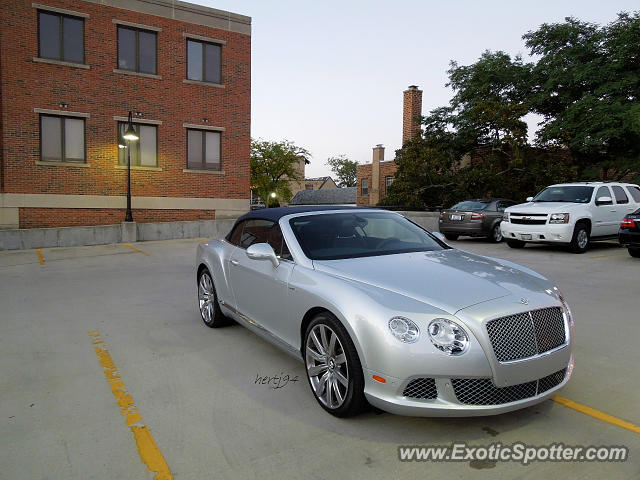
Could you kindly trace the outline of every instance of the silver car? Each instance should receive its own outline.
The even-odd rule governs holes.
[[[310,388],[321,407],[339,417],[357,414],[369,404],[392,413],[417,416],[458,416],[498,414],[536,404],[552,396],[569,381],[573,368],[572,341],[573,320],[569,308],[558,288],[541,274],[508,261],[476,255],[449,247],[441,238],[393,212],[353,207],[293,207],[255,210],[239,218],[226,238],[199,244],[197,251],[198,306],[204,323],[210,327],[223,326],[230,317],[304,362]]]

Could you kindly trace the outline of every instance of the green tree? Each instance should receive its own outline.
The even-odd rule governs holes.
[[[449,81],[446,85],[453,89],[454,95],[448,106],[437,108],[423,119],[424,130],[421,137],[410,142],[396,153],[397,172],[395,180],[382,204],[391,204],[423,208],[433,208],[446,206],[468,197],[483,196],[489,192],[498,190],[508,177],[521,175],[524,152],[527,142],[527,125],[523,118],[528,112],[527,97],[530,65],[523,63],[520,57],[513,59],[504,52],[487,52],[483,53],[477,62],[469,66],[461,66],[452,61],[448,71]],[[481,146],[485,152],[480,163],[462,162],[466,154],[474,152]]]
[[[457,133],[477,144],[492,145],[498,148],[505,144],[517,147],[527,144],[527,125],[523,118],[529,111],[528,99],[531,65],[523,63],[521,56],[516,56],[513,60],[507,53],[485,51],[476,63],[468,66],[460,66],[453,60],[448,71],[449,81],[446,85],[453,89],[454,95],[450,103],[451,122]]]
[[[279,141],[252,140],[251,147],[251,188],[256,193],[270,206],[277,206],[280,201],[290,201],[292,194],[289,184],[289,180],[301,180],[295,166],[302,159],[306,161],[310,158],[310,153],[305,149],[287,140]],[[276,198],[272,198],[272,193],[276,193]]]
[[[532,71],[531,81],[533,86],[530,101],[533,110],[544,118],[536,142],[545,148],[552,145],[567,147],[577,159],[581,178],[608,178],[609,172],[616,171],[615,179],[640,169],[638,163],[640,159],[640,41],[640,12],[632,14],[620,13],[614,22],[601,26],[568,17],[563,23],[543,24],[537,30],[528,32],[523,37],[532,54],[539,57]]]
[[[504,196],[519,200],[552,183],[579,179],[620,178],[634,174],[640,180],[640,29],[640,13],[620,13],[614,22],[603,26],[568,18],[562,23],[543,24],[537,30],[526,33],[523,38],[535,61],[526,64],[519,56],[512,58],[504,52],[484,52],[476,62],[466,67],[452,61],[447,74],[454,95],[448,105],[433,109],[424,119],[422,137],[407,144],[396,153],[398,168],[395,181],[382,204],[431,208],[474,196]],[[525,115],[534,113],[542,116],[534,145],[529,145]]]
[[[349,159],[344,155],[340,155],[335,157],[331,157],[327,159],[327,163],[331,168],[337,179],[337,183],[339,187],[352,187],[357,185],[357,162]]]

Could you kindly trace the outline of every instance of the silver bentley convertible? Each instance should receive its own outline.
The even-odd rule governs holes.
[[[357,414],[369,404],[392,413],[419,416],[456,416],[497,414],[533,405],[552,396],[569,381],[573,367],[572,344],[573,319],[569,308],[558,288],[542,275],[511,262],[476,255],[450,247],[436,234],[430,233],[399,214],[370,208],[344,207],[293,207],[255,210],[239,218],[226,238],[201,244],[197,248],[197,277],[199,309],[205,325],[218,328],[232,318],[304,362],[309,384],[318,403],[331,414],[342,417]]]

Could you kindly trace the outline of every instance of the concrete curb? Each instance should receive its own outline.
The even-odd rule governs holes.
[[[83,246],[127,242],[162,240],[185,238],[219,238],[227,234],[234,223],[236,219],[220,219],[216,220],[146,223],[124,222],[119,225],[106,225],[94,226],[0,230],[0,250],[11,250],[58,247]],[[398,212],[430,231],[438,231],[438,212]]]
[[[214,238],[226,235],[236,219],[220,219],[218,220],[173,222],[151,223],[125,223],[118,225],[107,225],[79,227],[44,228],[0,230],[0,250],[11,250],[58,247],[84,246],[115,243],[186,238]]]

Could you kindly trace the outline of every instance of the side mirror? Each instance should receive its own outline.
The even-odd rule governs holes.
[[[257,243],[248,247],[246,251],[247,256],[251,259],[256,260],[266,260],[271,261],[274,267],[278,267],[279,261],[272,247],[267,243]]]
[[[526,200],[526,202],[531,202],[533,199],[533,197],[529,196],[531,197],[527,197]]]
[[[597,206],[602,205],[613,205],[612,198],[608,196],[601,196],[596,199],[596,204]]]
[[[434,232],[436,231],[430,233],[434,234],[433,235],[441,241],[446,243],[446,239],[444,235],[440,232]]]

